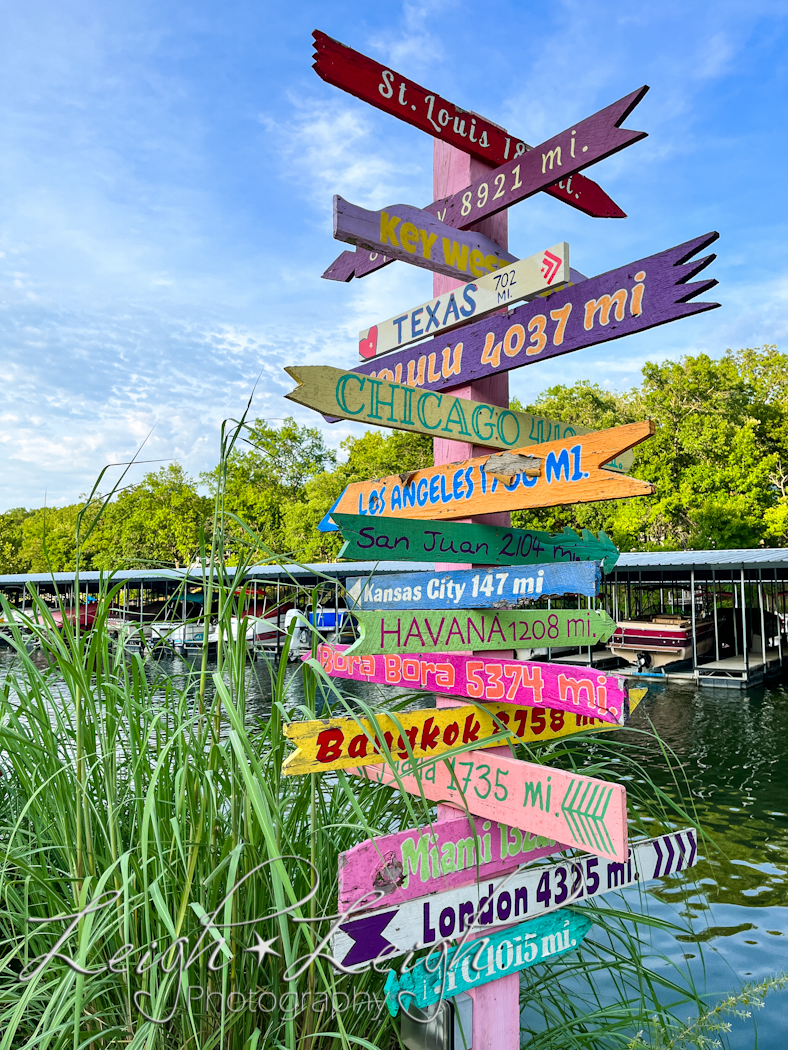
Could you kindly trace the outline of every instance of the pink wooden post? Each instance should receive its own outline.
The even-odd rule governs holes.
[[[474,1000],[472,1043],[474,1050],[520,1050],[519,974],[515,973],[498,979],[468,992]],[[488,165],[438,139],[434,139],[433,168],[433,199],[438,200],[465,187],[489,169]],[[504,407],[509,407],[509,372],[480,379],[476,382],[449,389],[453,395]],[[481,455],[488,450],[470,444],[435,438],[433,442],[434,464],[439,465]],[[490,238],[504,249],[508,249],[508,212],[504,210],[472,227]],[[437,297],[459,286],[461,282],[437,273],[433,275],[433,295]],[[493,525],[510,526],[509,512],[499,512],[467,519]],[[451,805],[439,804],[437,808],[438,819],[449,819],[457,812]],[[437,707],[453,706],[457,701],[437,697]],[[495,750],[507,755],[512,754],[507,746]],[[508,649],[504,655],[511,657]]]

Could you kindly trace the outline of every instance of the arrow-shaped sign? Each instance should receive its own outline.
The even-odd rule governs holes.
[[[504,824],[458,814],[455,818],[434,821],[427,827],[405,830],[363,841],[340,854],[338,860],[338,911],[343,914],[366,903],[371,907],[398,905],[428,894],[467,886],[470,882],[498,877],[527,862],[545,858],[565,848],[562,844],[521,832]]]
[[[347,771],[365,777],[372,782],[400,788],[431,801],[454,803],[472,814],[494,820],[616,860],[626,860],[626,792],[624,787],[547,766],[524,762],[492,752],[470,751],[456,758],[409,761],[355,768]],[[571,797],[577,787],[583,792],[588,787],[588,795],[575,802]],[[569,820],[562,807],[568,801],[571,806]],[[585,819],[592,816],[593,823]]]
[[[516,927],[493,931],[482,938],[417,961],[414,966],[398,977],[394,970],[390,970],[385,984],[387,1006],[390,1014],[396,1016],[401,1006],[406,1011],[411,1007],[425,1008],[440,1001],[543,962],[550,961],[577,948],[593,925],[587,915],[574,912],[564,913],[540,917]]]
[[[619,557],[619,551],[602,530],[596,535],[584,529],[582,535],[567,527],[560,533],[552,534],[536,530],[516,529],[473,523],[432,522],[395,518],[371,518],[367,515],[347,514],[331,510],[318,526],[323,532],[341,529],[345,542],[338,557],[353,560],[370,559],[468,563],[483,565],[527,565],[601,560],[605,572],[611,572]]]
[[[647,132],[623,130],[620,126],[648,91],[648,86],[643,86],[593,115],[579,122],[521,156],[516,157],[481,177],[464,189],[431,204],[425,209],[452,227],[464,229],[546,188],[557,174],[566,178],[646,137]]]
[[[323,80],[451,145],[493,166],[498,166],[532,148],[503,129],[475,113],[468,112],[316,29],[313,33],[315,44],[314,69]],[[592,216],[622,218],[626,215],[597,184],[583,176],[576,176],[548,187],[545,192]]]
[[[484,929],[506,922],[520,921],[541,915],[549,909],[649,881],[667,874],[661,867],[665,852],[690,849],[689,868],[695,861],[696,832],[692,829],[684,829],[633,845],[622,861],[605,861],[594,855],[559,860],[549,865],[531,866],[496,877],[465,871],[466,885],[424,895],[435,885],[432,881],[422,883],[426,864],[430,863],[428,828],[424,829],[425,842],[417,838],[415,851],[394,847],[388,860],[395,870],[401,857],[405,859],[408,886],[424,887],[422,894],[401,902],[393,894],[386,907],[365,914],[381,916],[375,928],[385,945],[382,949],[379,940],[367,947],[363,931],[356,939],[356,928],[337,930],[332,941],[332,956],[342,963],[353,950],[357,966],[371,962],[379,951],[393,958],[421,948],[436,947],[446,938],[460,936],[468,928],[471,916],[479,915],[478,926]],[[442,851],[446,867],[463,852],[471,850],[472,839],[459,839]],[[369,879],[359,884],[359,892],[355,899],[343,897],[342,906],[348,908],[362,898]],[[484,849],[484,842],[479,838],[479,849]]]
[[[333,421],[340,418],[435,436],[451,437],[490,448],[511,449],[530,441],[537,442],[593,433],[590,429],[577,425],[453,396],[428,390],[421,391],[400,383],[363,376],[326,365],[311,366],[291,366],[284,369],[299,385],[285,397],[322,413]],[[608,469],[625,472],[634,464],[633,452],[625,452],[608,465]],[[431,360],[430,375],[434,364]]]
[[[582,282],[514,309],[511,313],[472,323],[452,333],[356,366],[354,372],[432,390],[460,386],[494,374],[608,341],[718,307],[719,303],[689,302],[716,285],[716,280],[687,283],[714,259],[714,255],[687,261],[718,238],[714,232]]]
[[[542,597],[568,594],[594,597],[598,595],[601,572],[598,565],[592,562],[577,562],[570,564],[553,564],[542,567],[512,566],[510,570],[499,571],[472,569],[435,572],[410,572],[361,577],[348,577],[345,582],[348,607],[367,610],[459,608],[510,607]]]
[[[428,212],[405,204],[395,204],[378,211],[366,210],[334,194],[333,203],[333,230],[335,238],[465,282],[472,277],[492,273],[517,261],[516,257],[507,252],[481,233],[453,228]]]
[[[477,651],[538,646],[591,646],[609,639],[615,631],[617,623],[603,610],[525,609],[515,611],[484,610],[400,612],[357,611],[353,614],[359,625],[360,637],[347,651],[347,655],[452,652],[470,650]]]
[[[470,320],[475,320],[492,311],[549,290],[556,290],[570,280],[569,244],[562,242],[485,276],[478,274],[477,279],[455,290],[365,329],[359,333],[359,355],[363,361],[403,347],[429,335],[436,336]]]
[[[422,690],[484,702],[494,702],[551,709],[557,713],[546,720],[530,719],[530,730],[536,739],[548,739],[548,732],[561,732],[565,721],[557,716],[559,712],[624,724],[630,711],[645,693],[640,690],[629,690],[626,678],[586,667],[515,660],[455,653],[431,653],[428,657],[373,654],[358,656],[347,646],[320,645],[318,649],[318,659],[326,673],[337,678]],[[515,717],[510,723],[516,734],[521,734]]]
[[[623,498],[654,493],[655,485],[601,468],[605,463],[650,437],[656,430],[651,420],[537,445],[525,446],[513,451],[420,470],[411,474],[349,484],[326,516],[332,518],[335,512],[379,517],[436,520],[468,517],[477,514]]]
[[[576,713],[567,716],[564,711],[497,703],[483,708],[467,705],[446,708],[375,714],[374,719],[341,717],[293,722],[285,725],[285,736],[298,747],[282,764],[282,773],[286,775],[316,773],[382,763],[388,760],[381,740],[390,754],[399,759],[408,758],[410,750],[416,759],[446,754],[456,747],[472,743],[478,748],[500,745],[502,726],[513,733],[519,742],[532,743],[606,728],[620,728],[611,710],[595,711],[596,717]]]
[[[379,211],[368,211],[334,196],[334,237],[372,251],[463,280],[471,276],[480,277],[501,267],[504,259],[513,260],[484,235],[459,232],[549,186],[557,174],[567,177],[645,137],[646,133],[629,131],[618,127],[649,89],[643,87],[528,152],[489,172],[464,189],[423,209],[397,203]]]

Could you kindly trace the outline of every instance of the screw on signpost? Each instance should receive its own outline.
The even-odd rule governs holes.
[[[519,974],[515,973],[498,979],[469,992],[473,1000],[472,1042],[473,1050],[520,1050]],[[462,189],[492,167],[444,142],[434,138],[433,155],[433,199],[438,200]],[[448,390],[456,396],[509,408],[508,371]],[[471,444],[433,438],[434,465],[455,462],[483,454],[489,450]],[[490,238],[503,249],[508,249],[508,211],[504,210],[472,227]],[[460,286],[461,282],[438,273],[433,273],[433,296],[438,296]],[[510,512],[499,512],[466,520],[506,527],[510,525]],[[449,804],[439,804],[437,808],[438,819],[451,819],[457,811]],[[437,697],[437,707],[452,706],[456,701]],[[489,750],[511,755],[508,746]]]

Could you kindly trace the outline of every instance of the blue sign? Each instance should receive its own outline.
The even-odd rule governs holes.
[[[502,608],[513,607],[548,596],[574,594],[592,597],[598,596],[601,572],[596,562],[570,562],[539,565],[527,565],[430,572],[410,572],[362,577],[349,577],[346,582],[348,606],[362,610],[377,610]]]

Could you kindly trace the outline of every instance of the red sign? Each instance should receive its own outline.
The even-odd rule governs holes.
[[[475,113],[464,110],[368,57],[315,30],[313,34],[315,45],[314,69],[323,80],[451,145],[491,165],[498,166],[532,149],[526,143],[512,136],[505,130]],[[627,216],[596,183],[580,174],[567,179],[563,177],[546,189],[547,193],[594,217],[622,218]]]

